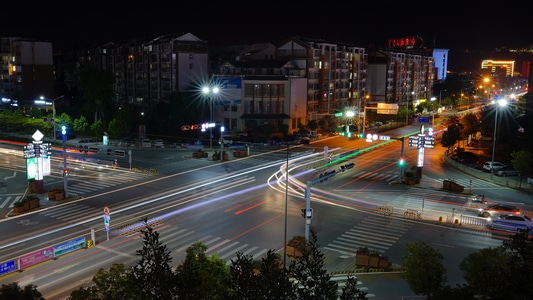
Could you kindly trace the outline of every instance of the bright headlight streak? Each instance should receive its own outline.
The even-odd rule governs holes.
[[[277,162],[263,165],[258,168],[251,168],[248,170],[244,170],[238,174],[230,175],[228,174],[214,181],[211,180],[200,185],[195,185],[183,190],[177,191],[177,192],[162,196],[133,205],[130,205],[121,209],[113,210],[114,213],[123,212],[159,201],[185,193],[189,192],[197,188],[207,186],[213,183],[227,180],[231,178],[240,177],[246,174],[252,173],[256,171],[269,168],[283,162]],[[63,226],[60,228],[48,230],[46,233],[39,234],[7,244],[0,246],[0,249],[2,249],[15,245],[27,242],[47,235],[51,233],[55,233],[67,229],[82,225],[97,220],[101,220],[102,216],[101,215],[84,220],[68,225]],[[265,183],[251,188],[228,195],[193,205],[189,207],[180,209],[160,217],[161,218],[175,215],[189,210],[195,208],[215,202],[225,198],[237,195],[261,188],[266,187],[268,183]],[[142,221],[133,225],[142,225]]]

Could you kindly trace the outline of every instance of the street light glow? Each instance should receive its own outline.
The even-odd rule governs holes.
[[[209,96],[210,106],[210,117],[209,124],[214,124],[213,119],[213,95],[215,95],[219,93],[220,89],[216,86],[215,86],[211,88],[208,86],[204,86],[202,89],[202,93],[205,95]],[[213,138],[212,129],[214,126],[209,126],[210,130],[210,148],[212,148],[212,140]]]
[[[494,129],[493,138],[492,157],[492,163],[493,165],[495,158],[496,136],[497,132],[497,128],[498,112],[500,108],[501,107],[505,107],[508,103],[507,99],[503,99],[493,102],[494,103],[492,104],[497,103],[499,107],[495,107],[495,114]],[[491,168],[491,179],[493,178],[494,172],[494,167],[492,164]]]

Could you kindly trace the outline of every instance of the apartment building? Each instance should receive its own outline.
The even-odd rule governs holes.
[[[356,113],[361,111],[362,104],[366,91],[366,56],[365,49],[351,45],[331,43],[321,40],[296,37],[290,37],[277,47],[276,58],[290,60],[296,68],[303,71],[301,75],[307,78],[306,94],[307,98],[307,119],[321,119],[325,117],[334,115],[336,111],[343,111],[348,108]]]
[[[353,119],[342,121],[360,125],[364,108],[378,103],[415,104],[432,96],[432,88],[436,75],[435,61],[432,56],[399,48],[367,49],[348,44],[334,43],[323,40],[298,37],[289,37],[277,45],[266,43],[234,46],[214,52],[208,47],[208,43],[189,33],[173,35],[159,36],[152,39],[142,39],[85,46],[65,55],[61,63],[62,77],[72,87],[78,81],[79,71],[84,68],[89,68],[109,71],[115,78],[115,101],[117,106],[128,104],[149,115],[160,102],[167,100],[173,92],[196,91],[201,98],[199,83],[220,85],[222,92],[213,102],[213,121],[221,122],[230,130],[237,131],[256,130],[267,125],[277,130],[283,125],[288,126],[290,134],[312,121],[328,120],[335,122],[334,113],[348,111],[356,113]],[[11,92],[14,88],[6,85],[5,90]],[[11,76],[11,82],[16,82],[16,77]],[[52,58],[50,45],[48,59]],[[7,65],[3,60],[3,69]]]
[[[52,43],[17,37],[0,37],[0,66],[1,70],[0,77],[0,96],[12,98],[21,101],[32,101],[42,96],[51,99],[56,96],[54,90],[55,85]]]
[[[128,104],[141,109],[146,113],[150,113],[157,104],[168,99],[172,93],[187,90],[194,84],[208,76],[208,49],[207,42],[202,40],[190,33],[160,36],[147,40],[134,40],[117,43],[109,43],[87,47],[78,50],[70,64],[79,64],[79,68],[89,68],[110,71],[115,78],[115,102],[119,105]]]

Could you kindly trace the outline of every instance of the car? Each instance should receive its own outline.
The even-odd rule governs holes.
[[[151,140],[146,138],[142,140],[141,143],[141,147],[145,148],[145,147],[147,148],[152,146]]]
[[[283,140],[281,137],[277,136],[273,136],[271,137],[269,142],[270,146],[280,146],[282,144]]]
[[[121,140],[118,144],[119,147],[134,147],[135,145],[135,141],[133,139],[126,137],[125,137],[121,139]]]
[[[464,152],[461,152],[456,155],[452,156],[452,160],[453,159],[459,162],[464,163],[474,162],[474,161],[478,160],[478,156],[475,153],[467,151],[462,151]]]
[[[490,205],[483,209],[479,209],[478,216],[485,217],[490,217],[497,216],[503,214],[520,214],[521,210],[517,206],[506,204],[496,203],[498,204],[494,204]]]
[[[164,148],[164,141],[161,139],[155,139],[154,142],[154,147],[157,147]]]
[[[527,179],[527,184],[529,185],[533,185],[533,176],[528,176]]]
[[[478,159],[475,164],[475,168],[481,170],[482,170],[484,165],[487,161],[487,159],[486,159],[480,158],[482,159]]]
[[[305,136],[300,139],[300,144],[308,144],[306,145],[310,144],[310,139],[309,137],[305,137]]]
[[[506,176],[518,176],[520,175],[519,171],[509,166],[507,166],[497,171],[495,171],[494,175],[505,177]]]
[[[234,143],[234,141],[233,137],[229,134],[225,134],[219,139],[219,143],[221,143],[225,144],[223,145],[228,147]]]
[[[517,232],[518,229],[527,229],[530,234],[533,234],[533,222],[530,217],[522,214],[504,214],[491,219],[488,223],[488,227],[492,229],[507,231],[512,232]]]
[[[487,172],[491,172],[492,169],[495,172],[507,166],[503,163],[494,161],[488,161],[490,162],[485,162],[483,166],[483,171]]]

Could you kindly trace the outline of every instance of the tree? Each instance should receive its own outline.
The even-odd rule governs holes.
[[[131,273],[132,269],[124,267],[124,264],[113,264],[108,272],[102,268],[98,270],[92,280],[94,284],[89,287],[85,288],[82,287],[72,292],[70,296],[70,300],[104,300],[127,299],[135,299],[142,300],[142,293],[138,291],[138,287],[131,281]]]
[[[134,113],[127,107],[122,107],[121,109],[114,113],[112,121],[109,122],[108,126],[108,130],[117,138],[128,136],[129,132],[133,129],[134,120],[133,115]]]
[[[523,177],[523,174],[528,174],[531,168],[532,162],[533,164],[533,159],[530,152],[527,150],[518,150],[520,151],[515,151],[511,153],[512,160],[511,161],[512,165],[515,169],[519,171],[520,175],[520,179],[524,178]],[[521,187],[522,180],[520,180],[520,185]]]
[[[533,282],[533,239],[530,234],[531,229],[518,229],[518,232],[507,240],[503,240],[503,248],[510,253],[510,259],[508,272],[500,275],[500,279],[508,281],[509,285],[507,291],[512,291],[512,298],[508,295],[507,299],[530,299],[533,292],[533,287],[530,282]]]
[[[56,117],[57,120],[55,121],[58,121],[56,128],[56,130],[61,128],[62,125],[64,125],[68,128],[72,129],[73,122],[71,116],[65,113],[62,113],[59,117],[59,118]]]
[[[80,117],[74,120],[73,124],[73,128],[77,133],[86,134],[89,128],[89,125],[88,120],[84,117],[86,116],[81,115]]]
[[[443,147],[447,147],[448,149],[456,144],[457,141],[460,140],[461,136],[461,131],[460,127],[456,124],[455,124],[448,126],[446,131],[443,132],[441,140],[441,143]]]
[[[347,279],[346,285],[342,288],[342,293],[340,297],[341,300],[367,300],[368,298],[366,297],[367,293],[357,288],[357,278],[349,275]]]
[[[502,278],[502,274],[506,274],[510,263],[510,254],[506,252],[502,246],[494,248],[485,248],[469,254],[460,264],[460,268],[463,274],[463,277],[475,294],[484,297],[494,297],[500,295],[494,299],[504,298],[508,293],[506,287],[508,281]]]
[[[233,265],[230,267],[230,271],[232,279],[232,287],[235,293],[235,297],[238,299],[261,299],[262,291],[261,293],[260,282],[255,273],[253,260],[253,256],[249,255],[245,255],[239,251],[236,255],[236,259],[231,261]]]
[[[229,299],[232,294],[230,271],[224,260],[215,255],[208,257],[205,253],[208,247],[200,242],[196,242],[186,249],[186,255],[185,259],[176,269],[177,295],[179,299]]]
[[[274,300],[277,299],[281,300],[285,299],[289,299],[295,295],[291,294],[291,283],[286,270],[279,255],[274,252],[274,250],[269,250],[264,258],[262,258],[258,276],[258,280],[260,284],[260,292],[264,295],[264,299],[270,299]]]
[[[97,138],[103,134],[103,124],[101,120],[99,120],[95,122],[90,126],[91,131],[95,134],[95,138],[98,142],[99,138]]]
[[[17,282],[13,282],[9,284],[3,284],[0,288],[0,300],[11,300],[15,299],[20,300],[44,300],[41,293],[37,290],[37,286],[32,284],[27,285],[21,288]]]
[[[153,230],[147,223],[147,219],[144,219],[145,227],[142,231],[143,235],[143,249],[135,251],[139,259],[137,264],[132,267],[130,279],[135,285],[142,288],[140,295],[145,299],[173,299],[176,294],[176,278],[174,273],[170,264],[172,260],[171,253],[169,249],[159,241],[159,232]]]
[[[420,295],[424,295],[430,300],[432,295],[442,289],[447,281],[446,276],[446,270],[442,263],[443,257],[440,251],[434,249],[423,242],[417,242],[406,245],[402,259],[403,272],[402,275],[406,280],[411,290]]]
[[[302,249],[301,248],[302,256],[296,257],[291,262],[288,268],[288,272],[290,277],[295,279],[296,282],[294,287],[297,299],[335,299],[337,294],[338,284],[330,279],[331,277],[324,268],[325,255],[318,250],[317,237],[316,233],[312,229],[311,234],[311,239],[308,241],[307,246]]]
[[[112,105],[114,80],[114,76],[110,71],[94,69],[85,69],[80,72],[80,86],[83,92],[83,98],[87,101],[84,106],[84,109],[94,113],[94,122],[104,119],[105,112],[108,107]]]
[[[463,128],[463,136],[470,136],[474,135],[478,132],[480,131],[480,124],[479,120],[477,116],[471,113],[468,113],[462,117],[460,121],[461,124]]]
[[[277,300],[294,299],[295,295],[292,292],[291,283],[281,262],[280,256],[273,250],[269,250],[266,255],[259,261],[253,261],[252,256],[247,256],[237,252],[237,259],[233,261],[230,270],[236,299],[254,299]]]

